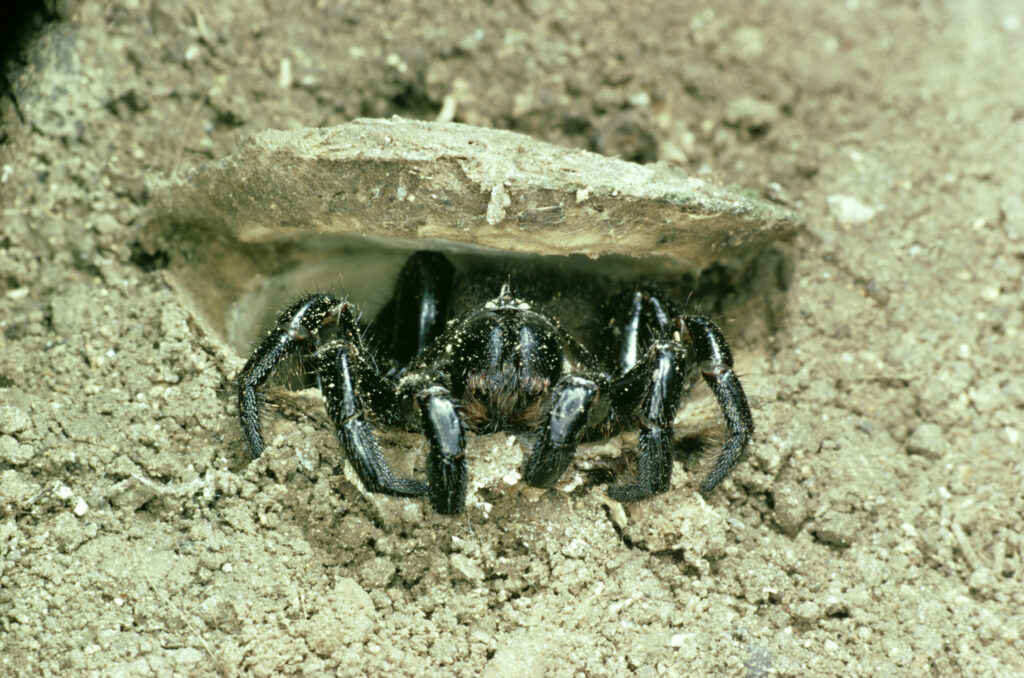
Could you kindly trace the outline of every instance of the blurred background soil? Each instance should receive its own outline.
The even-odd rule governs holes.
[[[517,676],[722,675],[1024,675],[1024,363],[1024,11],[1016,0],[919,2],[578,2],[430,3],[117,0],[48,4],[8,64],[0,117],[0,672],[6,675],[280,675],[284,674]],[[477,497],[462,517],[437,517],[423,501],[364,496],[347,476],[322,407],[298,393],[275,408],[265,457],[246,464],[231,385],[243,359],[203,334],[163,281],[161,256],[136,245],[154,189],[164,178],[229,153],[242,137],[269,128],[334,125],[361,116],[393,115],[504,128],[638,162],[666,162],[703,177],[748,189],[799,211],[806,221],[781,274],[746,281],[785,292],[772,322],[745,322],[742,295],[720,309],[759,425],[751,456],[706,504],[695,492],[695,456],[681,448],[671,492],[624,509],[606,500],[601,486]],[[475,439],[471,469],[515,468],[507,436]],[[684,410],[683,426],[714,409],[700,386]]]

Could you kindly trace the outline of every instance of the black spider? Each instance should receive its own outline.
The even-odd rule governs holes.
[[[499,295],[447,322],[454,268],[443,254],[418,251],[404,265],[393,296],[374,323],[387,363],[370,350],[352,304],[329,294],[309,295],[284,310],[274,330],[261,342],[239,375],[239,408],[243,431],[254,459],[263,453],[257,391],[283,359],[296,352],[308,359],[345,452],[367,490],[402,496],[428,495],[437,512],[454,515],[463,509],[467,484],[467,464],[464,452],[465,432],[522,431],[536,433],[522,478],[535,487],[550,488],[568,467],[580,440],[606,437],[634,427],[640,430],[636,481],[611,487],[607,494],[619,501],[636,501],[668,490],[672,468],[672,423],[681,400],[700,374],[716,395],[725,419],[728,439],[699,487],[706,496],[725,478],[744,455],[754,424],[725,339],[719,328],[706,317],[677,313],[655,295],[644,291],[629,292],[609,318],[603,335],[616,338],[617,350],[609,352],[607,367],[553,320],[503,286]],[[429,445],[425,483],[395,475],[382,456],[371,420],[390,425],[403,424],[423,432]]]

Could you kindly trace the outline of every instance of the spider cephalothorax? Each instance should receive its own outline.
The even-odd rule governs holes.
[[[253,457],[261,456],[263,447],[256,391],[284,358],[297,352],[308,358],[345,453],[368,491],[408,496],[428,494],[436,511],[449,514],[463,510],[467,483],[465,432],[513,431],[534,434],[533,446],[523,468],[523,479],[540,488],[551,487],[571,463],[578,442],[608,436],[627,429],[639,429],[637,479],[608,489],[609,496],[620,501],[636,501],[668,490],[672,468],[672,422],[682,398],[700,375],[715,393],[725,418],[728,439],[699,488],[707,495],[729,474],[744,453],[754,428],[748,404],[733,367],[731,352],[719,328],[706,317],[677,313],[660,297],[642,289],[625,294],[605,324],[616,344],[603,361],[528,300],[517,298],[507,283],[495,297],[448,321],[453,267],[443,254],[419,251],[406,262],[393,295],[375,322],[379,351],[370,351],[352,304],[327,293],[308,296],[288,307],[280,316],[276,328],[259,345],[239,375],[239,406],[242,428]],[[426,483],[395,475],[383,458],[372,422],[406,425],[424,433],[429,447]]]

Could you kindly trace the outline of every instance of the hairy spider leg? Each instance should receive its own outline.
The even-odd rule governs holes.
[[[541,425],[538,437],[524,466],[523,479],[535,487],[548,488],[554,484],[572,461],[576,447],[586,426],[598,388],[595,382],[581,376],[569,374],[562,377],[555,386],[552,392],[550,408]]]
[[[402,496],[418,496],[426,493],[428,488],[425,483],[404,478],[396,474],[385,461],[372,427],[365,419],[366,406],[359,385],[368,380],[361,377],[363,373],[376,371],[376,367],[367,361],[360,346],[349,339],[338,339],[323,346],[312,358],[318,373],[320,387],[325,399],[328,413],[334,423],[337,437],[346,455],[366,489],[370,491]],[[381,388],[387,388],[382,378],[379,382]]]
[[[275,328],[260,343],[241,371],[237,379],[239,391],[238,403],[242,429],[252,458],[260,458],[264,449],[261,426],[257,389],[265,383],[279,363],[293,352],[311,353],[319,345],[319,331],[332,322],[337,322],[349,306],[330,294],[314,294],[298,300],[283,311],[279,317]]]
[[[705,381],[714,393],[724,416],[729,439],[715,459],[710,470],[701,483],[700,490],[706,497],[722,482],[743,457],[754,430],[754,425],[748,401],[738,377],[733,370],[733,358],[723,333],[710,319],[699,316],[684,316],[677,321],[680,333],[685,329],[693,348],[695,360]]]
[[[608,488],[608,496],[622,502],[641,500],[669,489],[672,470],[672,423],[681,400],[689,385],[686,372],[686,351],[679,343],[672,341],[658,341],[651,344],[640,361],[625,375],[614,383],[611,390],[627,402],[641,394],[637,415],[641,429],[638,445],[638,473],[636,481]]]
[[[397,373],[428,346],[444,331],[448,315],[455,268],[444,255],[437,252],[420,251],[410,256],[400,271],[393,294],[374,322],[373,329],[381,336],[386,346],[386,354],[393,362],[391,373]]]
[[[611,386],[613,405],[611,418],[622,425],[628,411],[637,407],[639,394],[647,389],[646,368],[638,368],[639,354],[645,344],[660,340],[682,347],[689,360],[678,367],[682,376],[678,389],[685,393],[698,371],[715,394],[724,415],[729,438],[699,488],[706,497],[723,481],[743,457],[753,432],[753,422],[748,403],[740,382],[733,369],[733,359],[723,333],[710,319],[702,316],[680,315],[672,319],[671,312],[655,295],[637,291],[628,296],[625,321],[611,325],[618,328],[619,340],[616,357],[620,377]],[[608,494],[628,496],[633,500],[649,495],[632,493],[647,481],[652,494],[668,489],[671,470],[671,421],[678,406],[678,400],[667,420],[669,426],[650,428],[647,422],[654,421],[652,407],[658,408],[649,393],[638,409],[643,428],[639,445],[640,478],[636,485],[612,488]],[[653,375],[649,378],[656,384],[668,373],[654,363],[648,363],[663,371],[663,376]]]
[[[465,441],[463,424],[451,393],[443,386],[435,385],[418,392],[416,398],[419,407],[423,431],[430,449],[426,467],[431,505],[440,514],[456,514],[461,512],[464,506],[468,481],[468,471],[464,448]]]

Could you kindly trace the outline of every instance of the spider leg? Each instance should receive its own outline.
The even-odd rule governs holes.
[[[672,325],[669,311],[658,297],[649,290],[641,289],[632,291],[616,296],[609,304],[608,320],[605,330],[605,349],[609,356],[618,376],[626,375],[642,358],[645,347],[655,340],[668,336]]]
[[[447,320],[454,274],[454,268],[445,255],[437,252],[419,251],[410,256],[401,269],[392,297],[381,311],[374,323],[374,330],[381,336],[386,348],[386,354],[394,363],[391,372],[398,372],[413,358],[421,352],[443,332]]]
[[[676,341],[658,341],[651,345],[643,359],[614,385],[612,390],[626,396],[639,387],[643,388],[637,414],[641,427],[638,445],[638,475],[636,481],[609,488],[608,495],[619,502],[636,501],[669,490],[672,467],[672,423],[682,397],[688,386],[685,349]],[[640,375],[645,377],[642,384],[638,384]]]
[[[259,412],[259,399],[256,389],[263,385],[280,362],[295,351],[310,352],[315,349],[319,341],[319,331],[328,324],[337,321],[348,305],[329,294],[315,294],[300,299],[282,312],[275,328],[259,344],[237,377],[239,392],[238,402],[241,425],[252,458],[259,458],[264,449]]]
[[[447,389],[438,384],[419,391],[416,396],[420,412],[423,430],[430,449],[427,462],[427,472],[430,500],[435,510],[442,514],[457,514],[463,510],[468,482],[467,462],[464,451],[464,429],[453,398]]]
[[[684,316],[681,320],[694,349],[694,357],[705,381],[714,393],[725,418],[728,439],[700,486],[701,493],[707,496],[721,483],[743,457],[754,430],[754,425],[747,399],[739,379],[733,370],[733,357],[722,332],[711,320],[700,316]]]
[[[636,363],[642,352],[641,339],[641,333],[642,329],[641,320],[644,304],[643,293],[635,290],[630,296],[628,307],[628,314],[620,329],[621,336],[617,337],[615,343],[617,348],[616,357],[617,374],[622,375],[629,371]]]
[[[577,375],[566,375],[558,381],[552,392],[550,409],[541,425],[540,433],[524,466],[523,478],[533,486],[543,488],[552,487],[571,462],[578,442],[584,430],[598,387],[594,381]]]
[[[335,425],[337,438],[367,491],[403,496],[415,496],[425,494],[428,488],[425,483],[404,478],[396,474],[385,461],[372,426],[365,419],[365,403],[359,384],[367,382],[359,373],[375,369],[363,358],[361,348],[351,340],[341,339],[327,344],[314,355],[314,364],[317,370],[321,390],[325,398],[328,413]],[[378,388],[387,388],[386,384],[380,379]]]

